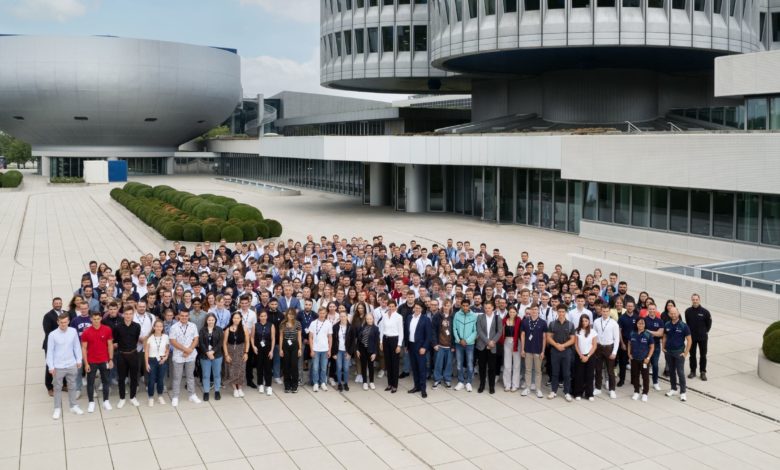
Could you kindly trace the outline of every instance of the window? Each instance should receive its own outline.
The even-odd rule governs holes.
[[[624,184],[618,184],[615,189],[615,213],[614,222],[620,224],[628,225],[630,222],[630,208],[631,186]]]
[[[632,186],[632,225],[636,226],[645,227],[649,227],[649,188],[641,186]]]
[[[528,187],[527,176],[528,170],[522,169],[518,169],[516,179],[516,202],[515,206],[516,210],[516,222],[522,224],[527,224],[528,200]]]
[[[337,10],[340,14],[341,10],[341,0],[335,0]]]
[[[559,170],[553,173],[553,185],[554,201],[553,208],[554,214],[553,229],[561,231],[565,231],[567,222],[567,181],[562,179]]]
[[[539,170],[531,170],[529,175],[530,181],[529,204],[530,208],[529,213],[529,225],[540,226],[540,193],[541,179]]]
[[[468,7],[469,11],[469,18],[473,19],[477,17],[478,13],[478,5],[477,0],[467,0]]]
[[[780,129],[780,98],[771,98],[770,101],[769,128],[775,130]]]
[[[504,0],[504,12],[506,13],[517,12],[517,0]]]
[[[735,14],[736,4],[736,0],[730,0],[730,16],[732,16],[732,18]]]
[[[527,11],[538,11],[540,8],[540,0],[524,0],[524,10]]]
[[[444,12],[445,10],[447,24],[449,25],[451,20],[450,5],[450,0],[440,0],[440,2],[443,2],[445,7]],[[440,10],[441,12],[441,8],[440,6]]]
[[[640,7],[640,0],[623,0],[623,7]]]
[[[740,193],[737,196],[737,226],[736,239],[749,242],[758,242],[758,219],[759,195]]]
[[[615,0],[598,0],[597,2],[597,6],[600,7],[615,7]]]
[[[579,233],[580,223],[582,216],[582,210],[583,206],[582,201],[582,195],[584,183],[576,181],[568,181],[568,202],[567,231],[572,232]]]
[[[685,8],[686,0],[672,0],[672,9],[685,10]]]
[[[703,12],[705,7],[705,0],[694,0],[694,10],[696,11]]]
[[[342,55],[342,50],[341,33],[336,31],[335,36],[335,41],[337,54],[340,58]]]
[[[561,9],[565,8],[565,0],[547,0],[548,4],[548,9]],[[580,1],[590,1],[588,0],[577,0]]]
[[[357,54],[363,54],[365,46],[364,41],[364,29],[355,29],[355,49]]]
[[[458,22],[462,21],[463,4],[463,0],[455,0],[455,7],[456,21]]]
[[[370,27],[372,28],[368,28],[368,49],[369,53],[378,53],[378,28],[374,27]]]
[[[713,12],[716,14],[721,14],[722,8],[722,4],[723,0],[714,0],[713,7]]]
[[[713,237],[732,239],[734,238],[734,194],[727,192],[714,192],[713,197]]]
[[[390,7],[394,6],[394,0],[382,0],[382,5],[388,7],[386,6],[390,6]]]
[[[672,231],[686,233],[688,232],[688,223],[689,219],[688,206],[688,191],[679,189],[670,189],[670,230]]]
[[[496,0],[484,0],[485,16],[495,15],[496,11]]]
[[[780,13],[772,13],[771,19],[772,25],[772,42],[780,42]]]
[[[650,213],[651,217],[651,227],[655,229],[664,230],[668,229],[668,190],[665,188],[654,188],[651,189],[651,209]]]
[[[763,43],[765,40],[766,13],[764,12],[760,12],[759,27],[760,27],[759,40]]]
[[[765,98],[747,99],[747,130],[763,130],[767,129],[767,118],[768,110],[767,101]]]
[[[690,233],[699,235],[710,236],[710,192],[704,191],[692,190],[690,193]]]
[[[393,52],[393,26],[382,26],[382,51],[386,53]]]
[[[773,245],[780,245],[780,196],[767,196],[763,196],[761,223],[762,223],[762,243]]]
[[[344,31],[344,38],[345,54],[347,55],[351,55],[352,53],[352,31],[350,30],[346,30],[348,31]]]
[[[411,30],[410,26],[404,26],[398,25],[397,30],[398,52],[409,52],[411,45]]]
[[[572,0],[572,8],[588,8],[590,5],[590,0]],[[553,3],[558,4],[556,3],[561,3],[557,0],[548,0],[548,4],[550,5],[550,8],[563,8],[563,6],[552,6]]]
[[[598,217],[599,221],[603,222],[612,223],[613,221],[613,197],[614,185],[606,183],[598,183],[598,207],[599,205]]]
[[[664,8],[664,0],[648,0],[648,8]]]
[[[365,4],[365,0],[356,0],[356,6],[358,9],[363,8],[364,8]]]
[[[414,52],[422,52],[427,51],[427,25],[414,25]]]
[[[345,0],[345,9],[348,11],[352,9],[352,0]]]
[[[514,168],[500,168],[499,172],[499,205],[500,209],[499,218],[499,222],[504,223],[510,223],[514,221],[514,214],[515,210],[514,205]]]
[[[583,218],[587,220],[597,220],[597,214],[599,194],[598,188],[598,184],[594,182],[584,182]]]

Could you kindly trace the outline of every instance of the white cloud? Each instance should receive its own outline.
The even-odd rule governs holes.
[[[25,19],[38,20],[55,20],[61,22],[84,15],[87,9],[85,3],[81,0],[21,0],[13,9],[13,13],[17,16]]]
[[[256,5],[272,14],[285,17],[305,23],[311,23],[318,22],[320,17],[319,10],[319,2],[316,0],[240,0],[240,5]]]
[[[384,101],[391,101],[405,99],[407,95],[397,94],[361,93],[336,90],[320,86],[319,67],[319,52],[315,50],[314,57],[306,62],[299,62],[289,59],[270,56],[242,57],[242,83],[244,96],[254,96],[261,93],[268,97],[282,91],[293,91],[337,95]]]

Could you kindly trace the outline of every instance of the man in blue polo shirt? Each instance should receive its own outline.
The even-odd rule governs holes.
[[[684,370],[685,360],[690,350],[691,344],[691,337],[690,330],[686,324],[681,321],[679,312],[676,307],[670,307],[668,312],[670,319],[664,326],[664,335],[662,339],[662,347],[669,365],[671,390],[665,394],[669,397],[677,394],[677,382],[679,379],[680,387],[680,401],[686,401],[686,380]]]
[[[652,301],[648,301],[646,307],[648,314],[645,319],[646,329],[652,337],[654,342],[654,349],[650,361],[652,369],[652,381],[654,390],[660,391],[659,378],[659,360],[661,349],[661,339],[664,334],[664,324],[657,311],[657,307]]]
[[[618,351],[618,356],[619,374],[617,386],[622,387],[625,382],[627,367],[629,362],[628,351],[628,345],[630,341],[631,333],[636,330],[636,322],[640,317],[639,313],[636,309],[634,301],[629,300],[626,305],[626,311],[622,314],[618,320],[618,324],[620,329],[620,347]]]

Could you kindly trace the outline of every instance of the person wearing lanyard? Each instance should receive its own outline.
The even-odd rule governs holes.
[[[99,370],[102,385],[103,403],[105,410],[112,408],[109,401],[109,369],[113,367],[113,337],[111,329],[101,323],[102,316],[100,312],[91,312],[92,326],[84,331],[81,336],[82,354],[84,361],[84,368],[87,374],[87,394],[89,402],[87,411],[91,413],[95,411],[94,392],[95,375]]]
[[[404,334],[403,319],[400,313],[396,312],[397,304],[395,300],[389,300],[387,314],[381,324],[380,331],[380,347],[384,352],[387,374],[388,385],[384,390],[393,393],[397,392],[399,373],[399,367],[401,347],[404,339]]]
[[[118,377],[119,382],[118,387],[120,400],[117,404],[117,408],[122,408],[125,404],[125,381],[129,376],[130,386],[130,400],[134,406],[140,406],[136,398],[136,394],[138,383],[138,363],[136,347],[141,333],[141,328],[139,324],[133,321],[134,315],[134,307],[125,305],[123,313],[123,322],[115,327],[113,333],[114,343],[118,353],[117,359]]]
[[[333,339],[332,343],[331,356],[336,356],[336,378],[338,391],[349,391],[349,374],[350,360],[354,353],[355,346],[354,341],[353,326],[349,323],[347,312],[342,308],[339,313],[339,322],[333,328]]]
[[[665,324],[664,329],[664,335],[662,338],[662,348],[669,366],[671,388],[666,394],[667,398],[678,394],[677,385],[678,379],[680,386],[680,401],[687,401],[686,390],[686,382],[684,370],[685,360],[689,352],[692,343],[690,329],[685,323],[681,321],[679,312],[676,307],[669,307],[669,313],[670,321]]]
[[[280,350],[284,379],[285,393],[297,393],[299,382],[299,359],[302,355],[303,351],[302,336],[302,328],[300,323],[297,319],[298,313],[293,307],[286,312],[285,321],[281,324],[279,339],[282,346]]]
[[[575,349],[577,353],[577,359],[575,369],[576,374],[575,379],[574,393],[578,402],[583,397],[588,398],[588,400],[593,401],[593,364],[592,357],[595,355],[597,347],[597,335],[591,327],[590,317],[583,313],[580,318],[578,327],[576,331]]]
[[[311,355],[313,362],[312,367],[313,371],[312,373],[314,380],[313,391],[316,392],[320,389],[327,392],[327,364],[332,346],[332,341],[333,325],[327,318],[328,309],[321,307],[318,312],[318,319],[311,323],[308,330],[309,340],[312,348]]]
[[[275,345],[275,326],[269,321],[267,311],[262,310],[258,317],[258,321],[255,325],[251,337],[251,345],[256,357],[256,365],[258,380],[258,392],[272,394],[265,391],[265,388],[272,389],[272,367],[273,353]]]
[[[312,299],[305,299],[303,310],[297,314],[297,321],[300,323],[302,331],[307,331],[311,323],[317,318],[317,314],[313,309],[314,303]],[[309,365],[310,347],[308,335],[302,335],[303,343],[303,349],[301,354],[298,359],[298,371],[309,371],[309,381],[312,385],[313,383],[312,377]]]
[[[167,373],[167,360],[169,353],[169,337],[163,331],[164,327],[162,319],[157,319],[154,323],[152,333],[146,341],[144,357],[145,359],[145,367],[148,374],[147,385],[148,404],[150,407],[154,405],[154,399],[155,387],[157,391],[159,404],[164,405],[165,401],[163,396],[164,390],[164,380]]]
[[[661,390],[659,383],[659,360],[661,349],[660,343],[664,333],[664,324],[658,313],[656,304],[652,301],[648,301],[646,307],[648,314],[644,319],[647,332],[652,336],[654,346],[650,360],[650,364],[652,368],[652,377],[653,389],[657,391]]]
[[[629,355],[631,358],[631,381],[634,388],[632,399],[635,400],[639,399],[640,386],[639,382],[640,372],[642,379],[642,393],[641,398],[643,402],[647,402],[649,389],[649,376],[648,365],[654,352],[655,346],[653,339],[650,333],[645,327],[646,319],[640,318],[637,322],[637,331],[632,332],[629,344]]]
[[[213,313],[208,313],[206,317],[204,326],[199,333],[198,355],[200,356],[201,371],[202,375],[201,377],[203,392],[203,400],[208,402],[211,386],[211,377],[213,377],[213,381],[215,400],[221,400],[221,375],[223,359],[223,339],[224,331],[216,324],[217,320]]]
[[[431,322],[427,315],[422,315],[423,306],[419,303],[415,303],[411,315],[407,317],[404,327],[405,328],[404,337],[407,338],[406,345],[407,352],[410,358],[410,367],[412,371],[414,385],[412,389],[408,391],[409,394],[420,392],[423,399],[427,397],[426,383],[427,379],[427,353],[432,342],[432,333]]]
[[[177,407],[179,397],[181,390],[181,382],[183,377],[186,378],[187,388],[190,394],[188,400],[196,404],[201,403],[201,400],[195,395],[195,384],[194,371],[197,358],[197,353],[196,349],[199,341],[199,334],[194,324],[189,324],[189,312],[179,312],[179,323],[171,327],[169,338],[170,342],[173,347],[173,375],[171,391],[172,397],[172,406]]]
[[[223,348],[225,360],[228,365],[228,370],[226,383],[234,386],[234,397],[239,398],[245,397],[242,387],[246,380],[246,363],[248,359],[248,353],[250,345],[250,333],[246,329],[242,320],[242,313],[237,311],[232,314],[229,327],[224,331],[223,340]],[[265,390],[269,396],[272,394],[270,386]]]
[[[452,339],[452,320],[451,303],[447,299],[442,310],[434,315],[432,321],[434,349],[435,353],[434,362],[434,378],[433,389],[436,390],[443,380],[446,388],[450,388],[452,379],[452,360],[454,353],[454,345]]]
[[[625,382],[627,367],[629,363],[628,352],[628,345],[631,333],[635,331],[636,323],[640,316],[636,310],[634,301],[629,301],[626,305],[626,311],[619,317],[618,322],[620,330],[620,347],[618,351],[618,358],[619,374],[617,386],[622,387]]]
[[[529,390],[528,384],[530,383],[530,390],[536,390],[536,394],[538,398],[542,398],[543,394],[541,390],[542,382],[542,362],[545,357],[544,353],[546,344],[547,323],[539,316],[538,306],[533,305],[526,310],[529,315],[522,319],[521,327],[520,346],[522,361],[524,362],[527,357],[531,360],[527,365],[523,380],[526,386],[521,393],[522,396],[529,396]]]
[[[599,306],[601,317],[594,321],[593,328],[597,335],[598,340],[597,349],[595,360],[595,382],[594,395],[600,395],[603,382],[603,373],[604,365],[606,364],[609,392],[610,399],[617,399],[615,389],[615,361],[620,344],[620,333],[618,324],[611,318],[608,304],[604,303]]]
[[[147,304],[145,300],[139,300],[136,304],[136,312],[133,317],[133,321],[140,325],[140,335],[136,349],[137,351],[137,360],[138,362],[137,373],[142,379],[146,372],[143,353],[144,349],[144,345],[146,340],[152,331],[155,318],[151,313],[147,312]]]
[[[239,312],[241,315],[244,328],[250,333],[257,321],[257,315],[255,311],[250,308],[251,298],[248,294],[244,294],[239,297]],[[254,379],[254,375],[256,360],[253,348],[248,348],[248,357],[245,368],[246,385],[251,388],[257,388]],[[250,342],[248,337],[247,344]]]

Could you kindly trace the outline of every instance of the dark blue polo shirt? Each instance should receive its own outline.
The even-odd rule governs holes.
[[[629,315],[625,312],[618,320],[618,324],[620,328],[622,338],[624,342],[630,341],[631,333],[636,330],[636,322],[640,317],[639,312],[635,311],[633,315]]]
[[[522,320],[521,329],[525,334],[525,352],[533,354],[541,354],[542,348],[543,337],[547,329],[546,323],[540,316],[534,322],[529,315]]]
[[[652,332],[659,330],[664,328],[664,324],[660,317],[656,316],[657,317],[653,319],[648,316],[644,318],[645,322],[646,330]],[[660,337],[653,337],[654,342],[657,348],[659,347],[661,339]]]
[[[631,347],[632,359],[642,361],[648,356],[652,339],[653,339],[651,335],[648,331],[644,331],[641,333],[635,331],[631,333],[630,341]]]
[[[670,321],[666,323],[664,328],[665,332],[666,341],[665,343],[667,351],[671,353],[680,353],[684,351],[685,347],[685,338],[690,335],[690,331],[688,325],[681,320],[677,320],[679,321],[675,324]]]

